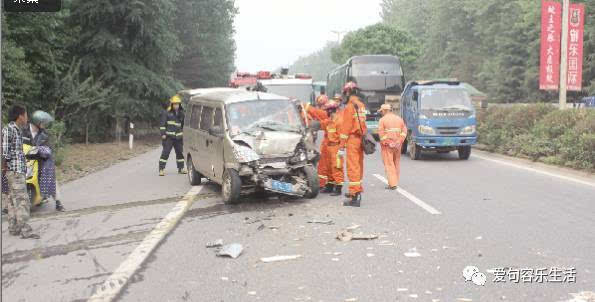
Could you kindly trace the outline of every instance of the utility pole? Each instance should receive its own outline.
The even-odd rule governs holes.
[[[345,33],[347,33],[347,31],[331,31],[332,33],[337,34],[337,43],[340,44],[341,40],[341,35]]]
[[[560,109],[566,109],[567,99],[567,86],[568,78],[567,80],[568,70],[568,40],[569,22],[568,13],[569,15],[570,0],[563,0],[562,15],[562,25],[561,48],[560,80],[559,99],[559,105]]]

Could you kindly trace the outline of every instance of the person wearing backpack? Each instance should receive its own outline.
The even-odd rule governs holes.
[[[400,158],[402,145],[407,135],[407,128],[403,119],[392,112],[391,104],[383,104],[378,111],[381,113],[382,117],[379,122],[379,133],[382,156],[386,174],[388,179],[388,185],[386,189],[392,190],[396,190],[398,187],[400,175]]]

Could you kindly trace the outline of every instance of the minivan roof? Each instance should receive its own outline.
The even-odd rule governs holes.
[[[227,104],[258,100],[290,100],[286,97],[274,94],[259,92],[243,90],[244,89],[223,89],[221,90],[217,90],[192,97],[191,101],[205,100],[211,102]]]

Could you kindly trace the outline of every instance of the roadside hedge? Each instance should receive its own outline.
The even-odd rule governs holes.
[[[595,109],[577,109],[559,110],[553,106],[545,104],[535,104],[533,105],[516,105],[508,107],[494,106],[478,115],[478,124],[479,142],[489,151],[501,153],[513,156],[529,158],[536,161],[579,169],[595,171]]]

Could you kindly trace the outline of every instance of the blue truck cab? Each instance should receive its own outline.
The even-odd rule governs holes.
[[[420,159],[423,151],[431,151],[441,153],[446,153],[457,150],[460,159],[467,160],[471,153],[471,146],[477,143],[476,120],[476,113],[466,88],[456,81],[427,81],[423,82],[408,82],[401,96],[401,115],[408,127],[408,136],[402,148],[403,155],[409,151],[410,157],[414,160]]]

